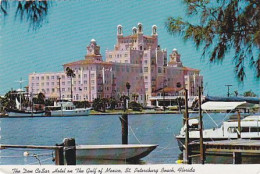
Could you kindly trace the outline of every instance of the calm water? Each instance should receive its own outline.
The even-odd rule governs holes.
[[[121,144],[121,127],[118,115],[105,115],[101,116],[73,117],[19,118],[0,118],[1,136],[1,144],[34,145],[54,145],[62,142],[64,138],[69,137],[75,138],[77,144]],[[138,162],[141,164],[159,164],[174,163],[181,156],[181,152],[178,148],[177,142],[174,136],[178,134],[182,126],[182,115],[178,114],[148,114],[144,115],[129,115],[129,124],[135,134],[129,129],[129,144],[139,144],[137,137],[142,144],[158,144],[159,146],[150,154]],[[2,165],[7,164],[39,164],[39,161],[43,164],[54,164],[51,159],[52,157],[52,151],[40,150],[16,149],[5,149],[0,151],[1,155],[0,162]],[[118,161],[84,161],[83,164],[112,163],[118,163]],[[205,116],[204,121],[205,127],[212,127],[214,124],[210,121],[209,117]],[[213,115],[212,116],[218,123],[224,118],[224,114]],[[39,159],[38,161],[35,157],[24,157],[23,154],[26,150],[32,155],[37,154]],[[226,159],[225,161],[230,161],[230,159]],[[195,114],[191,116],[196,116]]]

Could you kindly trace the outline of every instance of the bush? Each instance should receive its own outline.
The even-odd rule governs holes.
[[[133,101],[129,103],[129,108],[134,110],[139,111],[142,109],[142,105],[134,101]]]

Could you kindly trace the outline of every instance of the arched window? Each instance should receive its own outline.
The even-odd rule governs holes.
[[[142,33],[140,32],[142,32],[142,24],[140,22],[138,25],[138,32]]]
[[[152,27],[152,34],[155,35],[157,34],[157,27],[158,26],[154,25]]]
[[[117,27],[117,33],[118,35],[122,35],[122,27],[123,26],[119,25]]]
[[[133,30],[133,34],[134,36],[137,32],[137,28],[135,27],[133,27],[132,32]]]

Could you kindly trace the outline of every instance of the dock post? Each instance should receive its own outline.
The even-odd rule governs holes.
[[[233,164],[242,164],[242,159],[241,152],[233,152]]]
[[[76,146],[75,139],[73,138],[65,138],[64,141],[64,148],[65,154],[66,164],[69,165],[76,165]]]
[[[190,152],[189,141],[189,120],[188,105],[188,91],[189,90],[185,89],[185,119],[186,129],[185,134],[186,132],[185,141],[185,148],[186,152],[185,150],[186,153],[184,154],[185,156],[186,161],[184,161],[185,163],[190,164],[191,164]]]
[[[204,164],[205,156],[205,150],[203,142],[203,119],[201,105],[201,87],[199,87],[199,124],[200,128],[199,126],[200,136],[200,158],[201,164]]]
[[[55,149],[55,165],[64,165],[64,158],[63,151],[63,147],[59,147]]]
[[[121,120],[122,132],[122,144],[128,144],[128,114],[124,113],[123,112],[122,117],[120,120]]]
[[[240,111],[237,111],[238,115],[238,132],[237,133],[238,139],[241,138],[241,120]]]

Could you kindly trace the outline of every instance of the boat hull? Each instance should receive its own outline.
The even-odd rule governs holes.
[[[38,116],[44,116],[45,114],[45,112],[25,112],[21,111],[17,112],[15,111],[12,111],[8,112],[8,117],[23,117]]]
[[[77,159],[90,159],[109,160],[138,160],[146,156],[154,150],[158,145],[80,145],[76,147],[76,153]]]
[[[68,110],[59,110],[51,111],[47,114],[45,115],[50,116],[88,116],[90,113],[90,109],[88,108],[89,109],[84,109]]]

